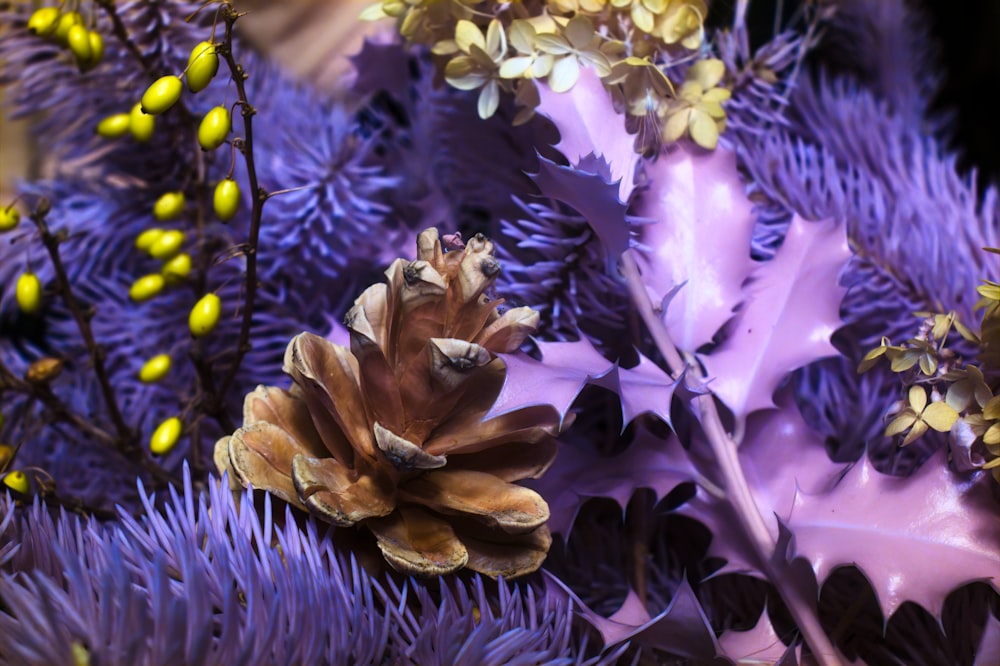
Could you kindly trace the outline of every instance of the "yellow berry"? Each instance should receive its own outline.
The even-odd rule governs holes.
[[[136,141],[143,142],[149,141],[152,136],[155,126],[155,117],[147,114],[142,111],[141,104],[137,103],[132,109],[130,113],[130,123],[129,128],[133,137]]]
[[[152,228],[141,232],[135,241],[135,247],[140,250],[148,252],[150,248],[165,232],[162,228]]]
[[[29,483],[27,475],[22,471],[13,471],[4,475],[3,482],[7,487],[16,492],[22,494],[27,494],[29,490]]]
[[[186,253],[181,253],[164,263],[161,273],[162,272],[168,284],[175,284],[188,276],[192,269],[192,259],[190,255]]]
[[[165,284],[164,276],[158,274],[148,274],[136,280],[129,289],[129,296],[133,301],[140,302],[145,301],[159,294],[162,290]]]
[[[77,12],[73,11],[60,15],[54,31],[54,39],[61,44],[68,45],[68,36],[71,29],[75,26],[83,23],[82,16]]]
[[[198,137],[199,143],[204,150],[214,150],[223,144],[231,129],[231,121],[228,109],[223,106],[217,106],[208,111],[201,121],[198,131]]]
[[[189,57],[186,78],[189,90],[193,93],[197,93],[207,87],[218,71],[219,61],[214,45],[209,42],[202,42],[195,46]]]
[[[33,12],[28,21],[27,26],[28,30],[40,36],[48,36],[54,32],[60,17],[60,10],[56,7],[43,7]]]
[[[158,115],[168,110],[179,100],[182,89],[182,82],[177,76],[169,75],[160,78],[148,87],[141,99],[141,108],[144,113],[151,115]]]
[[[195,305],[192,309],[189,316],[189,327],[191,332],[194,337],[202,337],[212,332],[217,325],[220,319],[221,309],[221,302],[219,297],[213,293],[209,293],[202,297]]]
[[[231,179],[224,179],[217,184],[214,192],[213,203],[214,211],[219,220],[226,222],[232,219],[235,215],[238,209],[240,201],[240,188],[237,182]]]
[[[178,253],[185,240],[184,233],[178,230],[170,230],[164,232],[149,248],[149,254],[154,258],[164,260],[169,259]]]
[[[130,130],[130,115],[126,113],[110,115],[99,122],[96,129],[96,133],[101,137],[110,139],[121,137]]]
[[[22,274],[18,279],[16,286],[16,300],[21,310],[28,314],[34,314],[40,309],[42,301],[42,289],[40,281],[36,274],[30,271]]]
[[[147,360],[139,371],[139,379],[144,383],[154,383],[159,381],[165,377],[170,371],[172,363],[171,358],[168,354],[159,354]]]
[[[155,455],[163,455],[168,453],[172,450],[179,440],[182,433],[183,425],[179,417],[170,417],[161,423],[156,429],[152,435],[150,441],[150,450]]]
[[[183,192],[176,191],[174,192],[168,192],[160,196],[154,204],[153,211],[154,217],[159,221],[167,221],[177,218],[183,211],[185,204],[185,196]]]
[[[84,60],[78,57],[78,65],[81,71],[88,71],[97,65],[103,60],[104,52],[104,45],[103,38],[99,32],[93,31],[87,31],[87,39],[90,50],[90,57]]]
[[[67,34],[67,44],[69,49],[76,59],[78,63],[83,64],[89,62],[92,54],[89,32],[82,24],[76,24],[71,27]]]
[[[20,212],[12,205],[5,208],[0,208],[0,232],[4,232],[12,230],[19,224],[20,218]]]

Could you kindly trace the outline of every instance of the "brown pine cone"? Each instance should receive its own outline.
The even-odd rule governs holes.
[[[345,319],[352,339],[349,349],[307,332],[294,337],[286,352],[284,369],[295,381],[290,391],[263,386],[246,396],[243,427],[216,444],[216,464],[246,485],[265,490],[338,526],[362,525],[373,533],[383,554],[395,569],[409,574],[438,575],[466,567],[491,576],[513,577],[535,571],[544,560],[552,539],[545,524],[550,512],[542,496],[513,482],[542,475],[555,457],[559,417],[550,407],[527,407],[484,421],[504,382],[505,366],[495,353],[514,351],[537,326],[538,314],[526,306],[497,314],[502,300],[491,300],[484,294],[500,270],[491,241],[478,235],[462,248],[444,253],[436,228],[419,234],[417,261],[396,260],[386,272],[388,283],[371,286],[357,300]]]

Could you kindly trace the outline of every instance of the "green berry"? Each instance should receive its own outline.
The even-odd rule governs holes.
[[[190,91],[195,94],[206,88],[217,73],[219,65],[219,59],[215,49],[215,45],[209,42],[202,42],[195,46],[190,55],[186,73],[187,84]]]
[[[146,361],[139,372],[139,379],[144,383],[154,383],[159,381],[165,377],[170,371],[172,364],[171,357],[167,354],[159,354]]]
[[[5,208],[0,208],[0,232],[4,232],[12,230],[19,224],[20,218],[20,212],[12,205]]]
[[[221,300],[215,293],[209,293],[202,297],[195,305],[192,309],[189,316],[189,329],[194,337],[202,337],[207,335],[212,332],[219,322],[221,313]]]
[[[29,483],[27,475],[22,471],[12,471],[3,476],[3,481],[4,485],[18,493],[22,494],[27,494],[29,490]]]
[[[169,109],[179,100],[182,90],[182,82],[177,76],[169,75],[160,78],[148,87],[141,99],[141,108],[144,113],[151,115],[157,115],[163,113]]]
[[[18,278],[15,291],[16,301],[21,310],[27,314],[34,314],[40,309],[42,302],[42,289],[40,281],[36,274],[29,271],[24,273]]]
[[[136,302],[142,302],[154,297],[160,293],[165,285],[165,281],[163,276],[159,274],[150,274],[139,278],[131,286],[129,292],[129,298]]]
[[[130,128],[130,114],[124,113],[120,113],[106,117],[99,122],[96,129],[96,133],[101,137],[111,139],[120,137],[127,133]]]
[[[231,220],[235,215],[238,209],[240,201],[240,188],[237,182],[231,179],[224,179],[218,183],[215,189],[213,199],[213,205],[214,211],[218,219],[224,222]]]
[[[141,104],[137,103],[132,109],[130,113],[130,123],[129,128],[134,139],[139,142],[148,142],[152,136],[155,126],[155,117],[147,114],[142,111]]]
[[[206,113],[200,124],[198,131],[198,142],[204,150],[214,150],[224,143],[231,129],[231,121],[228,109],[223,106],[216,106]]]
[[[164,455],[170,452],[178,442],[182,433],[183,425],[179,417],[170,417],[161,423],[156,429],[150,439],[150,450],[155,455]]]
[[[168,221],[177,218],[183,211],[185,204],[185,196],[183,192],[177,191],[175,192],[168,192],[160,196],[154,204],[153,211],[154,217],[159,221]]]
[[[92,54],[91,44],[88,30],[81,24],[76,24],[71,27],[67,34],[67,44],[69,49],[81,66],[90,61]]]
[[[184,242],[185,238],[184,233],[178,230],[170,230],[165,232],[150,245],[148,252],[154,258],[164,260],[174,257],[179,251]]]
[[[42,7],[33,12],[28,21],[27,26],[28,30],[40,36],[49,36],[55,31],[60,17],[60,10],[56,7]]]

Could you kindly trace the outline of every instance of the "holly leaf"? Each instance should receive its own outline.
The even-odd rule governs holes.
[[[778,395],[777,409],[754,413],[747,421],[743,442],[738,453],[749,486],[759,509],[777,542],[781,534],[779,520],[786,521],[790,518],[797,498],[801,493],[819,493],[830,490],[844,474],[845,465],[831,462],[826,453],[823,437],[808,426],[795,403],[791,391],[785,390]],[[678,511],[701,521],[716,535],[725,537],[712,539],[708,555],[725,559],[726,563],[716,574],[738,572],[763,577],[755,551],[743,535],[743,530],[728,502],[709,494],[702,488],[698,488],[696,496]],[[696,440],[691,450],[707,450],[708,444]]]
[[[614,499],[624,512],[636,489],[647,488],[653,491],[658,502],[680,484],[694,481],[700,477],[677,437],[672,434],[666,439],[658,438],[644,428],[638,428],[634,439],[624,451],[614,456],[605,456],[569,443],[561,442],[559,454],[545,475],[538,479],[527,480],[523,483],[545,497],[550,509],[549,529],[567,538],[580,507],[590,498],[598,497]]]
[[[807,222],[795,215],[780,249],[773,259],[758,266],[744,290],[747,302],[738,315],[725,341],[711,353],[702,357],[713,393],[741,420],[750,412],[775,406],[771,396],[791,371],[820,358],[838,353],[830,341],[831,334],[840,326],[840,304],[846,291],[839,283],[840,273],[851,255],[842,224],[831,222]]]
[[[539,405],[551,405],[558,411],[561,424],[573,402],[589,380],[601,377],[615,369],[615,364],[602,356],[587,339],[583,338],[574,342],[535,342],[542,354],[542,360],[538,361],[523,353],[497,354],[506,364],[505,380],[500,392],[485,420],[525,407]]]
[[[645,168],[650,185],[637,203],[636,215],[655,221],[638,229],[639,251],[635,259],[652,303],[661,303],[675,289],[663,319],[673,340],[682,350],[692,352],[708,342],[733,314],[743,297],[742,286],[754,267],[749,253],[754,217],[751,204],[745,195],[733,152],[722,148],[710,152],[698,151],[681,145]]]
[[[583,69],[576,84],[567,92],[556,93],[543,83],[539,84],[540,103],[536,110],[551,120],[559,131],[560,140],[555,146],[573,166],[580,166],[587,156],[602,157],[609,167],[610,182],[618,183],[618,200],[627,203],[635,187],[635,173],[641,157],[634,150],[634,138],[626,131],[624,117],[615,111],[612,100],[596,73],[589,69]]]
[[[993,666],[1000,663],[1000,621],[990,612],[986,619],[986,624],[977,650],[975,654],[975,659],[974,666]]]
[[[784,666],[793,666],[798,663],[796,646],[786,646],[777,635],[766,608],[765,608],[754,627],[747,631],[726,631],[718,638],[722,654],[741,666],[773,664]]]
[[[637,417],[643,414],[652,413],[670,425],[670,412],[671,400],[680,380],[676,381],[656,364],[640,353],[638,364],[631,368],[622,368],[616,365],[615,370],[589,382],[608,389],[619,395],[622,407],[623,429]]]
[[[383,44],[365,39],[362,49],[355,55],[349,58],[355,70],[355,79],[351,88],[352,92],[362,98],[381,91],[385,91],[398,99],[403,99],[412,81],[412,75],[410,71],[410,56],[402,45],[397,43]]]
[[[794,533],[797,552],[812,562],[819,581],[840,565],[855,564],[871,582],[886,618],[905,601],[913,601],[938,617],[947,594],[957,587],[973,581],[988,581],[997,590],[995,577],[1000,570],[1000,517],[992,494],[990,473],[960,475],[950,470],[942,448],[908,478],[886,476],[874,470],[867,458],[853,467],[834,489],[819,495],[799,494],[788,524]]]
[[[652,617],[634,590],[630,589],[622,606],[614,614],[607,618],[590,609],[562,581],[549,573],[546,577],[547,588],[555,594],[565,595],[580,608],[580,614],[602,635],[606,648],[627,641],[648,648],[655,648],[686,659],[695,660],[700,663],[712,661],[718,655],[719,649],[715,634],[695,593],[686,579],[678,587],[667,609]]]
[[[602,242],[607,252],[610,266],[628,249],[630,232],[626,217],[627,207],[618,200],[618,184],[610,184],[598,174],[558,165],[551,161],[539,156],[539,172],[531,176],[542,194],[570,206],[583,216]]]

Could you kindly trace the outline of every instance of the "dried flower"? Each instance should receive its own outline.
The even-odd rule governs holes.
[[[492,242],[478,234],[463,249],[444,253],[435,228],[419,234],[417,261],[396,260],[386,272],[389,282],[368,288],[345,318],[352,337],[350,350],[308,333],[299,334],[288,346],[284,369],[296,382],[291,391],[261,386],[245,398],[243,427],[216,445],[216,463],[222,469],[231,469],[244,485],[251,484],[339,526],[362,524],[374,533],[381,551],[393,567],[410,574],[442,574],[466,567],[493,576],[518,576],[538,569],[552,540],[545,525],[550,509],[537,493],[512,482],[541,475],[554,459],[558,416],[546,407],[523,408],[483,422],[504,381],[505,365],[494,354],[514,351],[536,327],[539,315],[526,306],[497,314],[498,301],[484,295],[500,271]]]

